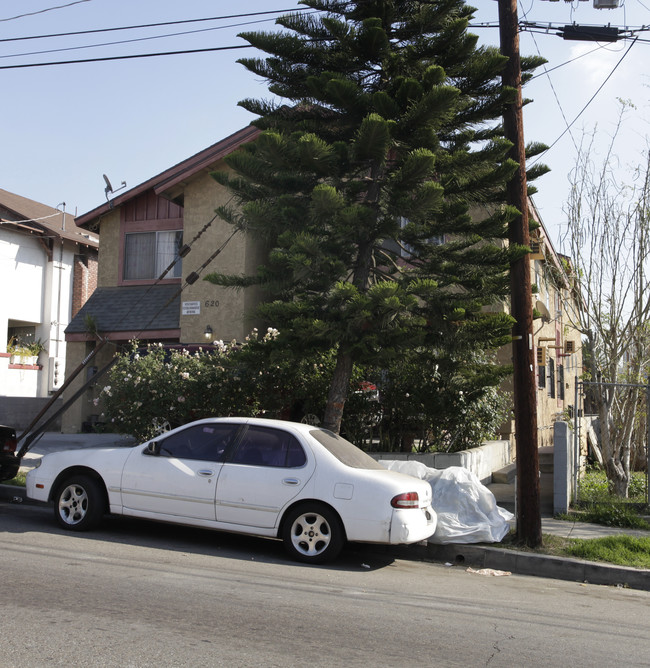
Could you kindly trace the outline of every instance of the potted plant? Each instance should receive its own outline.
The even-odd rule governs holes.
[[[43,349],[44,351],[44,345],[40,339],[30,343],[24,343],[12,336],[7,344],[7,352],[11,354],[10,364],[29,364],[34,365],[38,363],[38,356]]]
[[[45,349],[44,345],[40,339],[39,339],[26,345],[25,348],[28,354],[27,356],[32,358],[31,360],[25,363],[37,365],[38,361],[38,357],[41,351]]]
[[[15,338],[16,337],[11,337],[7,344],[7,353],[11,354],[10,361],[11,364],[16,364],[20,363],[21,357],[21,347]]]

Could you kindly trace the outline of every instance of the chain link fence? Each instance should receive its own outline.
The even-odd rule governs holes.
[[[617,499],[608,494],[606,476],[603,483],[604,472],[600,476],[590,471],[589,463],[603,463],[600,454],[600,433],[598,417],[591,408],[590,396],[596,393],[609,392],[613,393],[628,392],[637,394],[632,427],[632,443],[630,457],[630,499],[625,499],[623,503],[638,503],[650,507],[650,487],[648,483],[650,466],[650,384],[618,383],[608,383],[593,381],[578,381],[575,388],[574,439],[574,469],[575,473],[574,498],[574,505],[592,500],[595,504],[600,500],[611,503]]]

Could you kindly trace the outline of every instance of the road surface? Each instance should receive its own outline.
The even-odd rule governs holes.
[[[98,531],[82,534],[66,532],[56,527],[51,508],[0,502],[0,556],[3,574],[2,632],[0,643],[0,667],[82,666],[89,667],[244,666],[282,667],[504,666],[650,666],[650,592],[518,576],[491,577],[469,573],[465,568],[395,559],[388,549],[363,546],[347,549],[337,563],[311,568],[287,560],[280,542],[109,517]]]

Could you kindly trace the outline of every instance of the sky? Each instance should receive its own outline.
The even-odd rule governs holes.
[[[254,117],[236,104],[244,97],[267,98],[266,84],[236,62],[237,58],[254,56],[254,49],[242,48],[141,58],[30,67],[13,66],[129,55],[246,46],[237,34],[244,30],[273,30],[275,14],[240,16],[271,11],[285,12],[298,7],[296,0],[240,0],[235,4],[221,0],[185,0],[179,3],[156,0],[5,0],[0,7],[0,89],[2,93],[2,121],[0,125],[0,188],[37,201],[80,215],[106,202],[104,173],[115,189],[133,187],[247,125]],[[524,96],[534,101],[525,107],[524,139],[553,146],[541,159],[553,171],[536,182],[535,202],[556,246],[563,234],[569,174],[583,133],[596,130],[596,151],[603,153],[617,122],[621,98],[636,105],[627,114],[618,148],[622,181],[630,178],[627,167],[641,163],[650,133],[648,61],[650,54],[650,29],[636,33],[640,39],[607,43],[566,41],[556,35],[558,25],[578,24],[635,28],[650,24],[650,0],[627,0],[618,9],[596,10],[589,1],[524,0],[519,6],[519,19],[547,27],[522,31],[520,48],[522,55],[542,55],[549,62],[525,88]],[[497,0],[474,0],[477,11],[471,29],[483,44],[499,45]],[[71,35],[80,32],[164,22],[174,25]]]

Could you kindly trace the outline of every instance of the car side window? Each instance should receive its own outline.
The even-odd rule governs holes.
[[[173,457],[183,459],[200,460],[220,462],[224,459],[226,450],[239,426],[231,424],[208,423],[206,424],[194,425],[175,433],[160,440],[160,452],[161,456]]]
[[[234,463],[270,467],[295,468],[303,466],[306,462],[306,457],[303,447],[293,435],[285,431],[263,427],[249,426],[244,435],[231,461]]]

